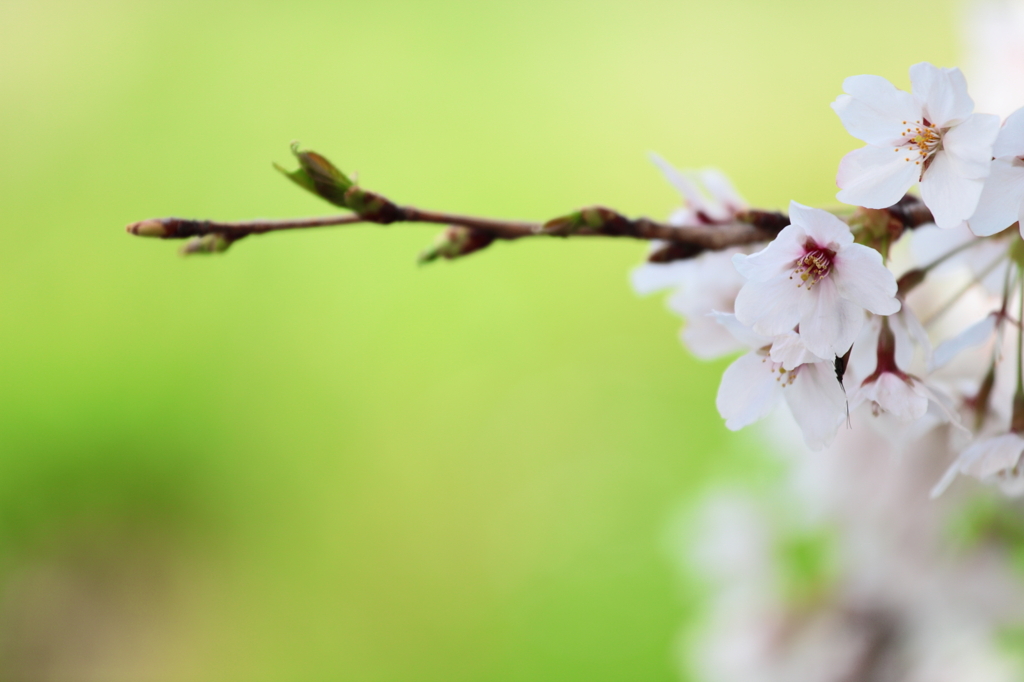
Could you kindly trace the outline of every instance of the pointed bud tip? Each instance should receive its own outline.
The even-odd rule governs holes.
[[[168,230],[162,221],[150,219],[133,223],[126,226],[126,231],[130,234],[137,236],[144,237],[162,238],[168,234]]]

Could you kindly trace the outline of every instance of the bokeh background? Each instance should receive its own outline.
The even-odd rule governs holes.
[[[222,257],[180,259],[173,243],[129,238],[125,223],[163,215],[235,219],[334,212],[271,170],[271,161],[292,165],[287,143],[296,138],[396,201],[458,212],[542,220],[593,203],[664,218],[678,199],[644,157],[652,149],[682,167],[719,166],[754,205],[831,204],[836,163],[854,145],[829,107],[846,75],[875,72],[906,88],[911,63],[957,64],[960,5],[948,0],[903,2],[589,0],[287,2],[1,0],[0,5],[0,635],[0,680],[687,680],[674,655],[679,632],[699,626],[700,589],[674,569],[664,537],[678,511],[717,482],[771,480],[777,467],[752,437],[727,433],[713,406],[722,363],[702,364],[687,356],[676,339],[679,323],[657,299],[638,300],[626,282],[646,246],[612,239],[503,243],[461,261],[417,268],[414,257],[440,230],[427,226],[340,228],[246,239]]]

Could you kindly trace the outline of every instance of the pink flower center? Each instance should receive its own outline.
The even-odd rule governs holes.
[[[798,287],[806,286],[808,290],[820,281],[829,275],[832,268],[835,255],[834,251],[817,245],[809,239],[805,246],[805,255],[797,261],[793,274],[790,278],[799,277]]]

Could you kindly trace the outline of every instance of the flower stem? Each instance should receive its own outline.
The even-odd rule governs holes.
[[[1024,326],[1018,324],[1017,365],[1017,376],[1016,389],[1013,400],[1013,411],[1010,430],[1015,433],[1021,433],[1024,429]],[[1018,278],[1020,282],[1018,309],[1019,319],[1024,319],[1024,278],[1021,274],[1018,267]]]
[[[969,281],[962,287],[948,300],[927,318],[921,323],[926,326],[931,324],[951,309],[965,293],[978,284],[997,267],[1006,258],[1005,254],[1002,254],[982,269],[974,278]]]

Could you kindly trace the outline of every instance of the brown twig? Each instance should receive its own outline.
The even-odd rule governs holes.
[[[512,240],[529,237],[621,237],[645,240],[660,240],[704,250],[719,250],[733,246],[771,240],[789,221],[784,214],[769,212],[750,212],[741,217],[748,221],[696,226],[675,226],[643,218],[631,220],[610,212],[613,218],[595,226],[585,225],[569,230],[550,227],[551,223],[540,223],[500,220],[425,210],[414,207],[400,207],[395,222],[455,225],[487,233],[497,239]],[[280,231],[379,222],[359,215],[334,215],[315,218],[226,222],[177,218],[173,217],[143,220],[126,226],[127,232],[134,235],[170,239],[183,239],[219,233],[235,240],[250,235]]]
[[[149,219],[130,224],[126,228],[127,232],[136,236],[157,237],[165,239],[180,239],[213,234],[221,234],[236,239],[251,235],[279,231],[353,224],[365,221],[358,215],[347,214],[308,218],[269,220],[260,219],[248,221],[224,222],[205,220],[197,220],[171,217],[156,219]]]
[[[788,216],[778,212],[751,210],[737,214],[731,221],[690,226],[675,226],[645,218],[631,219],[605,207],[589,207],[544,223],[492,219],[419,209],[411,206],[399,206],[380,194],[364,190],[320,154],[300,150],[294,143],[292,151],[300,162],[300,169],[291,173],[277,168],[298,185],[332,203],[349,209],[353,213],[313,218],[227,222],[173,218],[148,219],[128,225],[126,230],[132,235],[170,239],[190,239],[181,252],[186,254],[223,252],[234,242],[246,236],[279,231],[367,223],[387,225],[397,222],[439,224],[454,228],[443,235],[447,242],[438,244],[422,256],[423,263],[440,257],[455,258],[484,248],[494,240],[514,240],[529,237],[613,237],[663,241],[667,245],[651,254],[652,262],[665,262],[693,257],[705,251],[719,251],[730,247],[770,241],[789,223]],[[915,226],[930,216],[919,200],[908,197],[880,217],[891,232]]]

